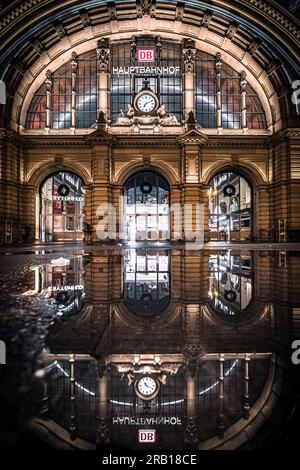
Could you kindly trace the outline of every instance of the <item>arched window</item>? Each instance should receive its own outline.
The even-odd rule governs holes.
[[[248,240],[251,238],[252,214],[252,195],[251,188],[247,180],[237,173],[228,171],[219,174],[212,179],[210,183],[210,187],[208,191],[209,205],[209,222],[210,238],[215,240],[226,241]]]
[[[153,240],[166,240],[170,238],[170,217],[169,213],[170,195],[169,186],[165,179],[153,172],[149,171],[142,171],[132,176],[127,182],[124,189],[124,208],[125,230],[127,241],[131,242]]]
[[[45,242],[60,241],[73,241],[82,240],[83,236],[83,231],[84,215],[83,211],[84,203],[84,191],[82,179],[73,173],[62,171],[48,177],[41,187],[40,194],[40,233],[41,241]]]
[[[110,124],[119,125],[119,119],[127,115],[133,102],[133,98],[143,87],[146,78],[150,88],[157,96],[166,116],[173,117],[178,126],[182,123],[184,102],[183,53],[182,43],[156,37],[145,37],[122,41],[111,41],[109,66],[110,80]],[[99,86],[97,56],[96,49],[80,55],[73,54],[72,59],[51,74],[48,73],[46,81],[34,95],[27,116],[26,127],[35,130],[50,127],[54,129],[81,128],[94,128],[98,111],[98,93],[104,92]],[[258,95],[242,76],[231,67],[216,56],[197,50],[195,62],[195,112],[198,125],[203,128],[211,128],[222,127],[228,129],[237,129],[245,126],[251,129],[266,129],[265,113]],[[139,52],[147,50],[154,51],[151,61],[145,61]]]
[[[217,58],[212,55],[206,53],[198,50],[196,54],[196,62],[195,66],[196,78],[196,118],[199,126],[206,128],[214,128],[218,126],[217,121],[217,114],[218,108],[217,95],[219,92],[220,98],[219,106],[221,117],[219,125],[224,128],[233,129],[237,129],[242,127],[241,119],[242,103],[241,75],[231,67],[225,63],[220,63],[219,70],[217,70]],[[266,129],[266,124],[265,113],[257,94],[248,83],[246,86],[246,99],[247,127],[250,129]],[[218,89],[217,72],[219,71],[220,75],[220,82]]]

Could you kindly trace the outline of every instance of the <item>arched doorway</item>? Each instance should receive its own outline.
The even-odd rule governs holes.
[[[40,238],[42,242],[70,241],[74,242],[83,240],[84,208],[84,197],[85,191],[83,187],[84,183],[82,179],[74,173],[66,171],[60,171],[49,176],[42,184],[40,190]]]
[[[124,204],[125,230],[127,241],[131,242],[140,241],[147,241],[168,240],[170,237],[170,219],[169,215],[170,193],[169,185],[164,178],[152,171],[140,171],[128,179],[124,189]]]
[[[225,171],[216,175],[210,182],[210,187],[208,192],[209,202],[209,223],[210,239],[215,240],[232,241],[251,240],[252,228],[252,188],[246,179],[237,172]]]

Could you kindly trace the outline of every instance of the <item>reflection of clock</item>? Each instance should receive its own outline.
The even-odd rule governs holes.
[[[157,109],[158,105],[158,100],[156,96],[153,92],[146,90],[148,91],[143,91],[138,94],[135,98],[134,103],[134,107],[141,113],[146,114],[150,114],[154,112]]]
[[[143,376],[143,377],[137,380],[136,381],[134,385],[135,392],[140,399],[144,400],[151,400],[156,397],[159,391],[159,383],[157,380],[150,376]]]

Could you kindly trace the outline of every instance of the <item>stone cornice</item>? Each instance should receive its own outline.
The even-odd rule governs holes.
[[[196,135],[188,133],[176,139],[173,135],[164,136],[134,135],[127,136],[121,135],[113,135],[106,133],[102,135],[93,133],[91,136],[67,136],[63,135],[59,136],[24,136],[19,138],[26,149],[40,147],[48,148],[57,147],[66,148],[71,147],[90,148],[97,145],[106,145],[112,148],[154,148],[178,148],[188,145],[197,145],[203,148],[215,147],[222,148],[267,148],[271,146],[274,140],[267,136],[256,136],[232,135],[208,136],[200,133]]]

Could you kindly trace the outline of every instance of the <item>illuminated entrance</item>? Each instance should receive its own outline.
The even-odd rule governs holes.
[[[250,186],[246,180],[237,173],[233,172],[224,172],[215,176],[211,181],[208,193],[209,199],[209,219],[210,239],[215,240],[230,241],[251,240],[252,219],[251,215],[252,211],[252,196]]]
[[[43,183],[40,193],[40,237],[42,242],[71,241],[75,242],[83,240],[83,230],[84,216],[83,212],[84,202],[84,197],[83,180],[72,172],[58,172],[51,176]]]
[[[170,196],[169,186],[165,179],[153,172],[149,171],[142,171],[131,177],[127,182],[124,189],[125,230],[127,241],[131,242],[153,240],[168,240],[170,236],[169,206]]]

